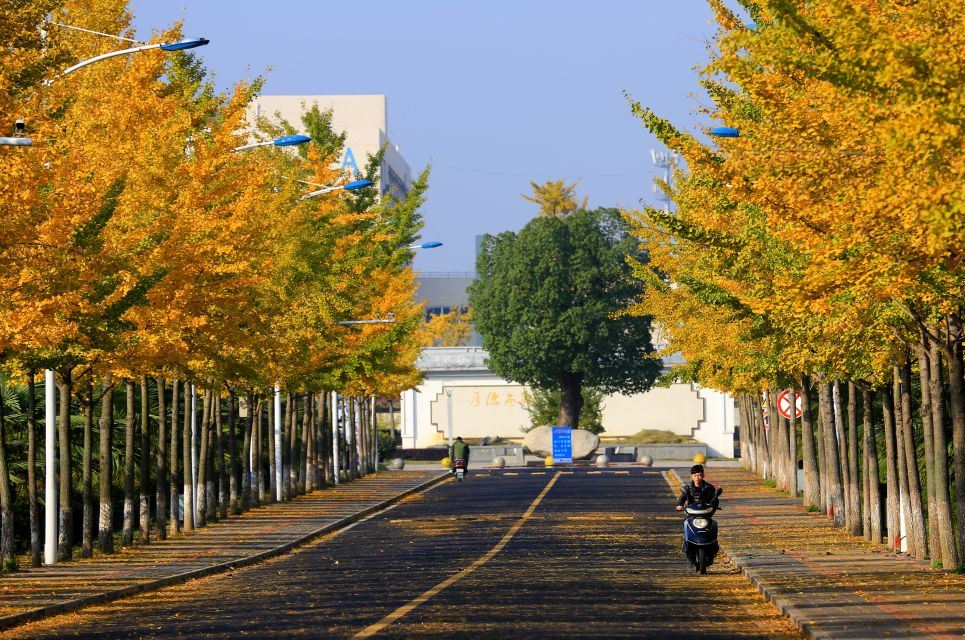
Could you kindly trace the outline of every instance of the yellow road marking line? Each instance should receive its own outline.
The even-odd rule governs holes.
[[[561,471],[557,473],[563,474],[570,475],[574,473],[573,471]]]
[[[587,474],[589,475],[602,474],[602,472],[600,471],[588,471]]]
[[[502,475],[512,476],[516,476],[519,475],[518,472],[507,472]]]
[[[463,569],[386,616],[381,620],[359,631],[353,638],[369,638],[427,601],[445,589],[483,565],[501,551],[516,534],[531,515],[558,479],[560,473],[556,473],[551,479],[525,512],[512,526],[497,544],[488,552]]]
[[[612,473],[619,475],[629,475],[630,472],[628,471],[615,471]]]
[[[542,471],[538,472],[531,472],[531,475],[545,475],[546,473],[545,471]]]

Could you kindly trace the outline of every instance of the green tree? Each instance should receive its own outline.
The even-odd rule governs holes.
[[[535,389],[527,406],[531,422],[530,426],[522,429],[525,434],[537,427],[555,423],[560,413],[560,396],[559,389]],[[598,390],[590,387],[584,387],[581,394],[583,406],[581,418],[581,428],[595,434],[600,434],[605,430],[602,423],[602,414],[604,394]]]
[[[533,219],[518,234],[510,232],[485,237],[477,264],[478,279],[468,290],[475,323],[490,354],[489,366],[496,374],[538,389],[558,389],[560,394],[559,424],[579,427],[583,403],[581,391],[585,385],[606,393],[630,393],[649,390],[659,371],[659,361],[651,356],[650,321],[648,317],[633,317],[619,313],[644,294],[643,285],[631,277],[627,256],[646,263],[646,255],[628,234],[626,222],[614,208],[589,211],[581,210],[563,218],[545,216]]]

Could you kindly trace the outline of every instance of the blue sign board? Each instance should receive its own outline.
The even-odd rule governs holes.
[[[554,463],[572,463],[572,431],[571,427],[565,426],[554,426],[552,429],[552,455]]]

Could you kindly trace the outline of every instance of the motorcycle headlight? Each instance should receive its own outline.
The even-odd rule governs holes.
[[[692,520],[693,525],[697,528],[704,528],[708,527],[710,522],[708,518],[698,517]]]

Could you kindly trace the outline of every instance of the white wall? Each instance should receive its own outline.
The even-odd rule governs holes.
[[[529,425],[529,414],[525,411],[527,387],[499,378],[483,367],[485,352],[477,347],[426,349],[420,361],[427,374],[422,386],[402,393],[402,441],[405,448],[433,446],[448,443],[448,399],[444,390],[452,389],[452,409],[453,435],[476,438],[490,436],[522,438],[522,427]],[[657,388],[643,394],[607,396],[603,402],[604,437],[630,435],[644,429],[668,430],[679,435],[691,436],[708,446],[708,455],[730,457],[734,455],[733,444],[736,409],[732,398],[727,394],[689,384],[676,384],[668,388]]]

